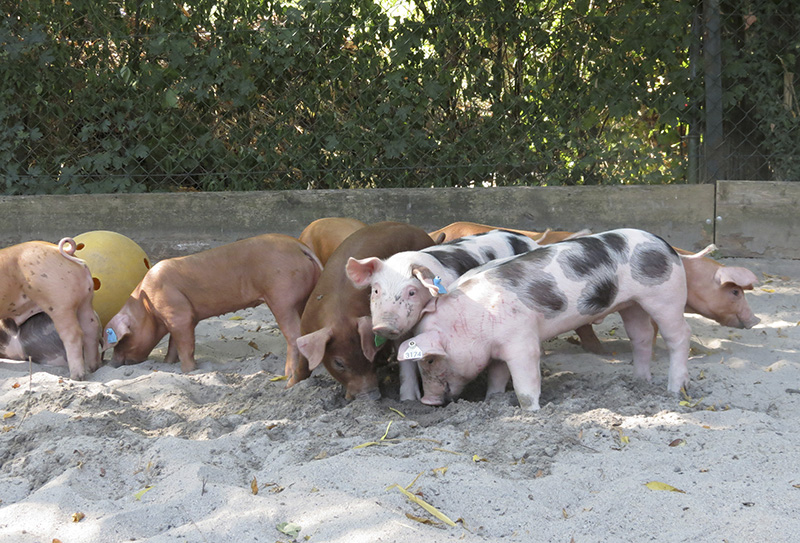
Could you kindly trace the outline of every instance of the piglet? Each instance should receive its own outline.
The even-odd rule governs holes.
[[[706,256],[714,248],[713,244],[697,254],[681,249],[675,249],[682,257],[687,283],[687,300],[684,312],[700,315],[732,328],[751,328],[761,321],[751,309],[745,296],[745,291],[752,290],[758,279],[753,272],[743,267],[733,266],[726,266]],[[590,352],[601,354],[605,352],[602,343],[596,335],[591,325],[585,325],[576,329],[583,348]]]
[[[355,287],[363,289],[370,288],[370,312],[372,319],[372,330],[377,336],[394,340],[403,340],[418,322],[426,303],[434,296],[446,291],[459,276],[480,265],[495,259],[516,255],[537,247],[537,243],[525,235],[513,232],[496,230],[457,239],[451,242],[417,251],[403,251],[383,260],[379,258],[350,258],[347,263],[347,274]],[[400,362],[401,390],[400,398],[404,401],[420,399],[419,383],[414,362]]]
[[[488,225],[465,221],[458,221],[430,233],[430,236],[435,240],[449,242],[464,237],[500,229],[525,235],[535,241],[540,245],[544,245],[589,234],[589,230],[583,230],[579,232],[559,231],[555,231],[548,229],[544,232],[538,232]]]
[[[301,233],[298,239],[312,249],[319,259],[324,267],[331,255],[348,236],[367,225],[357,219],[334,217],[318,219],[310,223]]]
[[[496,264],[490,264],[462,278],[444,295],[434,298],[426,307],[414,336],[400,345],[398,360],[418,360],[424,388],[423,404],[439,405],[458,396],[466,384],[488,366],[489,382],[487,396],[504,390],[510,373],[520,406],[526,410],[538,410],[541,386],[540,368],[541,342],[582,325],[602,320],[608,313],[619,312],[633,346],[634,372],[636,377],[649,380],[654,337],[651,318],[657,323],[669,350],[670,358],[668,390],[675,393],[688,384],[687,365],[690,331],[683,314],[686,297],[686,281],[681,259],[671,246],[659,237],[640,230],[622,229],[542,247]]]
[[[0,284],[0,318],[10,317],[18,327],[32,316],[44,312],[51,318],[56,331],[64,346],[71,379],[80,380],[100,366],[99,347],[100,324],[92,307],[94,284],[89,270],[84,261],[74,256],[76,245],[72,238],[63,238],[58,245],[41,241],[32,241],[16,245],[0,250],[0,270],[3,280]]]
[[[733,266],[725,266],[718,262],[701,254],[695,258],[688,250],[676,249],[681,255],[689,256],[683,262],[687,280],[687,299],[686,312],[699,314],[728,327],[749,329],[759,323],[760,319],[754,314],[745,297],[745,290],[752,290],[758,279],[753,272],[743,267]]]
[[[12,360],[27,361],[50,366],[68,366],[65,348],[56,330],[52,320],[45,312],[35,314],[19,325],[11,318],[0,319],[0,357]],[[100,338],[98,333],[96,340],[99,347]]]
[[[311,250],[294,238],[280,234],[263,234],[218,247],[192,255],[164,260],[150,269],[119,312],[109,321],[103,336],[103,351],[113,348],[111,364],[117,366],[144,361],[159,341],[169,332],[170,336],[165,362],[181,361],[181,371],[189,372],[195,369],[195,326],[203,319],[266,303],[272,312],[287,343],[286,375],[292,377],[298,366],[297,338],[300,332],[300,318],[303,306],[321,273],[322,266]]]
[[[344,240],[330,257],[320,278],[303,311],[301,327],[302,335],[298,340],[298,348],[303,355],[302,366],[289,382],[289,386],[308,377],[313,369],[322,363],[331,375],[344,386],[346,398],[379,399],[380,395],[374,361],[382,345],[377,342],[372,330],[369,305],[369,292],[353,287],[345,272],[345,265],[349,259],[386,258],[398,252],[421,249],[432,245],[432,240],[421,228],[397,222],[381,222],[359,229]]]

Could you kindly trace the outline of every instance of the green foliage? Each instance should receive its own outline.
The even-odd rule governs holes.
[[[723,44],[725,125],[730,154],[734,160],[726,166],[729,179],[763,179],[800,180],[800,105],[796,89],[800,81],[800,5],[790,0],[752,2],[739,0],[723,3]]]
[[[4,12],[0,27],[0,62],[5,76],[0,83],[0,178],[4,194],[313,188],[466,186],[531,184],[664,183],[683,181],[687,166],[686,129],[694,120],[686,106],[699,96],[698,83],[689,77],[688,54],[693,5],[675,0],[587,0],[513,2],[506,0],[408,0],[391,7],[371,0],[205,0],[184,4],[163,0],[69,1],[28,0]],[[763,137],[768,145],[791,145],[786,116],[775,101],[758,103],[764,111],[758,121],[779,127]],[[728,98],[737,105],[757,79],[742,59],[741,87],[732,86]]]

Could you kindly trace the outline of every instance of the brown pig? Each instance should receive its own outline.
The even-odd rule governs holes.
[[[341,243],[331,256],[303,311],[301,326],[302,335],[297,342],[299,351],[305,358],[302,369],[291,376],[288,385],[292,385],[309,376],[311,371],[322,363],[336,380],[343,384],[347,399],[359,397],[375,399],[381,397],[373,361],[380,347],[376,346],[370,316],[369,291],[355,288],[346,275],[345,266],[350,257],[361,259],[370,257],[387,258],[397,252],[423,249],[434,244],[432,240],[422,229],[407,224],[394,222],[381,222],[357,230]]]
[[[357,230],[363,228],[366,224],[356,219],[348,218],[331,217],[318,219],[312,222],[303,230],[298,239],[312,249],[319,259],[323,266],[325,266],[330,256],[339,245],[351,234]]]
[[[58,245],[42,241],[29,241],[0,250],[0,271],[3,279],[0,285],[0,318],[11,317],[16,325],[21,325],[32,316],[44,312],[50,317],[57,333],[63,343],[71,379],[84,379],[86,373],[96,370],[100,364],[99,338],[101,325],[92,307],[94,285],[91,274],[84,261],[73,256],[76,248],[75,242],[70,238],[63,238]]]
[[[708,257],[702,255],[705,251],[696,255],[687,250],[675,249],[682,256],[687,286],[687,300],[684,312],[697,314],[715,321],[725,326],[735,328],[751,328],[760,322],[760,318],[755,316],[745,297],[745,290],[752,290],[758,279],[753,272],[743,267],[726,266]],[[582,345],[588,351],[600,354],[604,352],[602,344],[589,324],[576,330]]]
[[[486,225],[472,222],[460,221],[446,226],[429,234],[436,242],[445,243],[466,236],[487,232],[492,230],[499,229],[519,233],[527,236],[535,241],[540,245],[545,245],[588,234],[588,231],[581,231],[577,233],[562,231],[552,231],[548,229],[544,232],[538,232],[521,230],[517,229]],[[443,233],[445,237],[443,240],[438,239]]]
[[[272,312],[287,344],[286,374],[292,376],[298,364],[296,341],[300,333],[300,318],[302,310],[321,273],[322,266],[311,250],[294,238],[280,234],[264,234],[221,246],[192,255],[164,260],[150,269],[119,312],[107,324],[103,339],[103,350],[114,348],[111,364],[116,366],[144,361],[155,346],[166,334],[170,334],[166,362],[180,360],[182,372],[195,370],[195,327],[202,319],[266,303]]]

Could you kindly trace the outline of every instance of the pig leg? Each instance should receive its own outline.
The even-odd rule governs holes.
[[[65,311],[61,310],[55,310],[48,313],[52,320],[58,334],[64,345],[71,379],[76,380],[84,380],[86,371],[84,356],[84,334],[75,312],[70,310]]]
[[[502,354],[505,360],[512,379],[514,388],[520,407],[527,411],[535,411],[540,408],[539,403],[541,388],[540,362],[541,350],[537,337],[529,337],[524,341],[520,341],[506,347]]]
[[[605,350],[601,342],[594,331],[591,324],[587,324],[579,327],[575,331],[579,338],[583,349],[594,354],[605,354]]]
[[[196,364],[194,356],[195,350],[195,331],[194,324],[176,329],[170,329],[170,344],[174,343],[181,365],[182,372],[187,373],[196,370]]]
[[[486,395],[486,399],[488,400],[490,396],[504,393],[508,382],[510,378],[510,373],[507,365],[504,361],[496,360],[492,360],[487,370],[488,376],[488,383]]]
[[[167,352],[165,356],[164,362],[172,364],[178,362],[178,355],[177,346],[175,341],[173,341],[173,336],[170,334],[168,341],[168,347]]]
[[[310,376],[310,371],[308,367],[308,362],[301,357],[297,345],[297,339],[301,334],[301,309],[278,304],[274,304],[269,306],[281,332],[285,339],[287,344],[287,356],[285,364],[284,375],[288,377],[287,388],[294,385]]]
[[[670,362],[668,384],[668,391],[678,394],[683,387],[687,387],[689,383],[688,364],[688,359],[691,330],[685,319],[682,306],[670,313],[665,311],[657,315],[651,314],[656,323],[669,351]]]
[[[163,322],[169,334],[168,350],[164,362],[176,362],[175,357],[180,360],[182,372],[187,373],[196,370],[195,353],[195,328],[198,322],[193,311],[191,304],[182,293],[169,291],[158,305]]]
[[[404,360],[399,362],[400,382],[401,382],[400,391],[400,401],[412,401],[421,399],[420,388],[416,360]]]
[[[100,349],[101,328],[99,319],[93,309],[91,299],[86,299],[79,310],[78,315],[79,322],[83,332],[83,348],[85,364],[86,369],[91,372],[96,371],[100,366],[102,362],[99,349]]]
[[[654,329],[650,317],[641,306],[635,304],[619,311],[625,329],[632,345],[634,373],[635,377],[649,382],[651,379],[650,364],[652,357],[654,338]]]

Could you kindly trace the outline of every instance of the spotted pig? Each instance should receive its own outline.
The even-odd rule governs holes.
[[[496,259],[524,253],[538,246],[536,242],[522,234],[499,230],[463,237],[449,243],[434,246],[418,251],[407,251],[396,254],[384,260],[377,258],[349,259],[346,267],[347,275],[357,289],[370,287],[370,311],[372,319],[372,330],[375,335],[394,340],[401,339],[410,332],[417,323],[425,306],[434,296],[446,291],[457,278],[472,269]],[[413,363],[401,364],[401,400],[420,399],[419,385]]]
[[[541,385],[540,368],[541,342],[582,325],[601,321],[606,315],[618,311],[633,345],[634,375],[650,381],[650,364],[654,339],[653,318],[667,344],[670,360],[668,391],[677,392],[688,383],[687,363],[690,331],[683,314],[687,291],[681,259],[672,247],[659,237],[640,230],[620,229],[539,248],[497,264],[491,264],[458,280],[447,294],[432,299],[426,306],[414,336],[400,344],[398,360],[417,360],[424,388],[423,404],[438,405],[458,396],[466,384],[488,367],[489,373],[488,395],[503,391],[510,375],[520,406],[527,410],[538,410]]]

